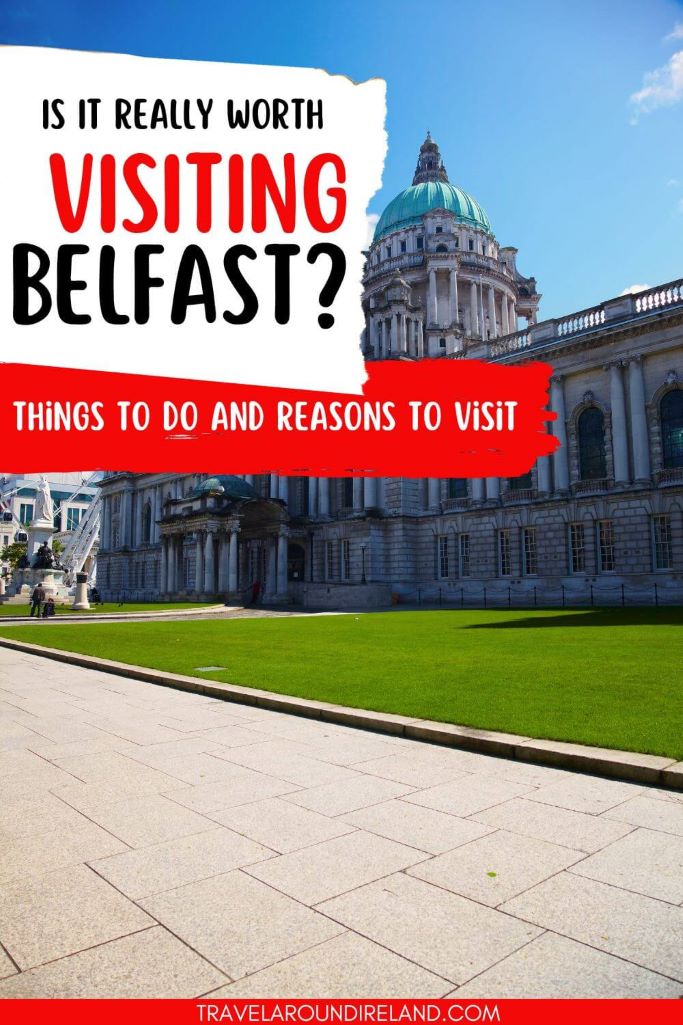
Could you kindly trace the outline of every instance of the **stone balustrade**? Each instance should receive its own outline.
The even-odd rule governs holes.
[[[624,322],[644,314],[683,305],[683,278],[657,286],[644,292],[619,296],[590,308],[573,313],[561,318],[545,320],[520,331],[499,338],[492,342],[490,352],[493,359],[516,354],[528,348],[557,339],[564,339],[608,326],[612,323]]]

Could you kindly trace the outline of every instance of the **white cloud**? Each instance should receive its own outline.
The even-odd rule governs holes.
[[[679,179],[677,178],[670,178],[666,183],[668,187],[679,187],[681,183]]]
[[[369,248],[372,242],[376,225],[379,220],[380,215],[373,213],[367,213],[367,223],[366,246]]]
[[[624,290],[619,294],[623,296],[631,294],[637,294],[650,288],[651,286],[648,284],[633,284],[624,289]]]
[[[672,31],[668,35],[664,37],[664,41],[671,41],[676,40],[683,39],[683,23],[677,23]]]
[[[634,108],[634,116],[632,123],[636,122],[640,114],[648,113],[660,107],[669,106],[677,103],[683,99],[683,50],[679,50],[671,56],[668,62],[660,68],[645,73],[642,88],[630,97],[630,101]]]

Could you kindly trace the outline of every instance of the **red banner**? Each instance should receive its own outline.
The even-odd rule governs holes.
[[[548,432],[547,390],[551,367],[541,363],[507,366],[468,360],[430,360],[369,362],[362,396],[9,364],[3,365],[0,431],[6,452],[12,453],[27,473],[40,470],[47,461],[54,471],[71,470],[77,466],[124,467],[131,471],[250,473],[276,472],[288,475],[446,477],[514,477],[529,471],[537,457],[551,453],[557,443]]]
[[[337,1023],[344,1025],[458,1025],[462,1023],[493,1025],[555,1025],[628,1025],[642,1022],[644,1017],[657,1025],[680,1025],[682,1004],[676,1000],[485,1000],[346,999],[214,1000],[203,998],[199,1000],[6,1000],[2,1002],[3,1020],[9,1025],[49,1020],[52,1025],[115,1025],[124,1014],[127,1022],[149,1025],[206,1025],[219,1022],[230,1025],[330,1025]]]

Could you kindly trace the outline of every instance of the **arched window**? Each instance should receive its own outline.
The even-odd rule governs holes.
[[[450,478],[448,481],[448,499],[466,499],[468,496],[468,488],[467,479],[463,478]]]
[[[604,417],[602,411],[596,407],[589,407],[580,414],[578,422],[579,467],[581,480],[591,480],[602,479],[606,477],[606,464],[604,430]]]
[[[435,251],[438,253],[444,253],[448,252],[447,246],[443,244],[441,244],[437,246]]]
[[[513,478],[508,478],[508,487],[510,491],[517,491],[528,490],[532,488],[532,475],[530,470],[529,472]]]
[[[151,539],[151,525],[152,519],[151,506],[149,502],[147,502],[144,507],[143,512],[143,543],[149,543]]]
[[[662,398],[660,404],[660,417],[662,441],[662,459],[664,468],[683,467],[683,389],[679,388],[668,392]]]

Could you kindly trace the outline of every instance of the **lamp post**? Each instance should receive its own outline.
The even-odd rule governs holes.
[[[365,564],[365,559],[366,545],[362,543],[361,547],[362,563],[362,574],[361,583],[366,585],[367,581],[366,579]]]

